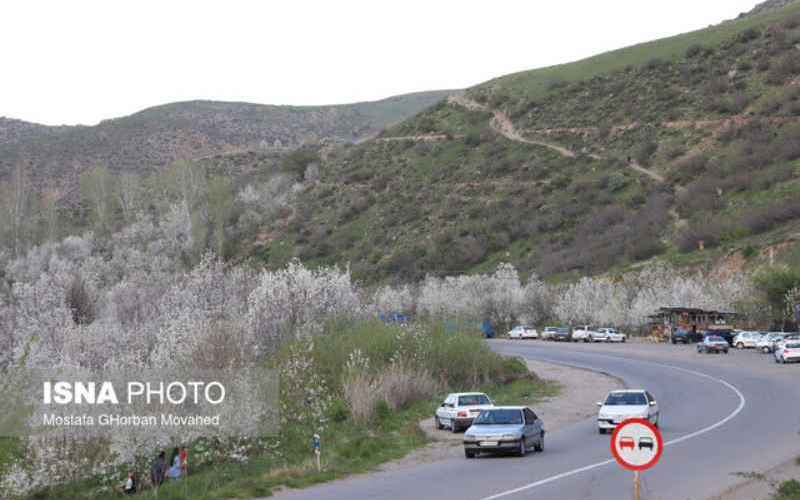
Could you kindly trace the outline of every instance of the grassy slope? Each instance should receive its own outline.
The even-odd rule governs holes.
[[[780,212],[799,192],[797,153],[790,144],[797,136],[797,125],[771,122],[776,116],[791,120],[800,114],[799,93],[789,87],[800,30],[794,19],[800,12],[797,2],[781,10],[743,18],[703,30],[632,47],[569,64],[501,77],[467,91],[467,95],[491,108],[504,110],[519,128],[536,138],[535,129],[558,127],[597,127],[590,132],[560,132],[541,137],[573,149],[602,156],[602,161],[586,156],[564,158],[543,147],[508,141],[489,128],[490,115],[442,103],[384,132],[384,137],[439,133],[450,134],[451,140],[432,142],[370,142],[338,152],[326,165],[321,183],[308,189],[291,220],[280,222],[279,237],[255,258],[277,266],[292,254],[313,263],[349,262],[358,277],[368,281],[418,278],[427,273],[455,273],[481,270],[508,259],[524,270],[555,276],[568,276],[626,268],[658,254],[680,263],[703,263],[718,252],[691,253],[700,239],[723,252],[769,241],[780,241],[791,231],[797,214]],[[718,125],[666,127],[666,121],[730,119],[742,112],[752,117],[723,134]],[[636,173],[625,164],[628,156],[668,178],[664,185]],[[702,152],[707,160],[699,166],[691,162]],[[630,130],[613,131],[613,127],[633,125]]]

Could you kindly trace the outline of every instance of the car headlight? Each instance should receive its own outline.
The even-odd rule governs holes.
[[[609,419],[612,417],[609,415],[604,413],[600,413],[598,417],[600,419]]]
[[[464,436],[464,440],[469,440],[471,441],[476,439],[476,436],[473,434],[466,433]]]

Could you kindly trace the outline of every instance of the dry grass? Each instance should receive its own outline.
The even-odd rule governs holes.
[[[363,372],[351,373],[347,378],[344,384],[344,396],[349,406],[353,420],[359,423],[368,423],[374,416],[379,402],[383,401],[393,410],[405,408],[414,402],[429,399],[438,392],[439,385],[427,371],[421,371],[408,366],[403,363],[392,363],[386,370],[376,375],[371,375]]]

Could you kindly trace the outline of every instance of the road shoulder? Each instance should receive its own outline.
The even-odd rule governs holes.
[[[797,479],[800,474],[800,466],[796,460],[792,460],[779,466],[764,472],[743,472],[738,475],[744,480],[736,485],[730,488],[720,495],[713,497],[707,500],[769,500],[773,495],[782,482],[793,479]]]
[[[558,381],[561,389],[556,397],[547,398],[533,408],[544,422],[546,431],[551,433],[596,415],[596,402],[604,396],[608,391],[625,387],[621,380],[603,373],[556,364],[537,361],[526,361],[529,369],[543,379]],[[436,430],[432,418],[421,421],[419,426],[432,441],[429,445],[413,452],[402,459],[384,464],[378,469],[384,471],[399,470],[446,459],[458,457],[463,455],[462,445],[463,433],[452,433],[447,430]]]

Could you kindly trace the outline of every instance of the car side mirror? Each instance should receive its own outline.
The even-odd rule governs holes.
[[[596,402],[596,404],[598,407],[602,407],[603,403],[602,405],[602,402],[598,402],[600,401]]]
[[[650,401],[649,405],[651,406],[655,406],[656,405],[656,401]]]

